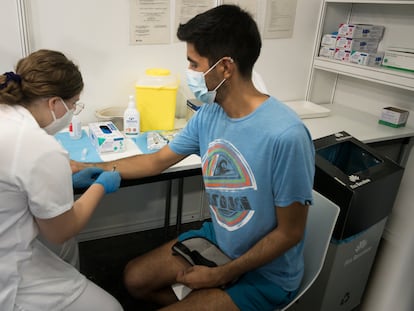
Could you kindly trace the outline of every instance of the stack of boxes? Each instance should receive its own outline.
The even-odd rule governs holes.
[[[340,24],[338,31],[332,34],[327,34],[322,37],[319,56],[362,65],[372,66],[381,65],[384,53],[378,51],[378,46],[383,36],[385,27],[379,25],[357,24]]]
[[[321,42],[321,46],[319,52],[319,56],[328,58],[333,59],[335,54],[335,50],[337,37],[337,32],[335,32],[335,33],[323,35]]]
[[[337,32],[330,34],[326,34],[322,36],[319,56],[343,62],[351,63],[368,66],[382,66],[401,70],[414,72],[414,49],[404,48],[388,48],[385,52],[378,52],[379,44],[383,37],[385,27],[381,25],[361,24],[340,24]],[[409,111],[394,107],[384,107],[382,111],[379,123],[385,125],[396,128],[403,127],[407,122]]]

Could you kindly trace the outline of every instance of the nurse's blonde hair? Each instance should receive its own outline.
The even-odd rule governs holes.
[[[41,49],[18,61],[15,72],[7,72],[0,76],[0,103],[11,105],[29,105],[34,100],[45,97],[58,96],[65,100],[74,97],[82,91],[84,86],[82,76],[78,67],[61,52],[51,50]]]

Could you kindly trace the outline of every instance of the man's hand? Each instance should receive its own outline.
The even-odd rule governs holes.
[[[216,267],[212,268],[204,266],[196,265],[197,266],[192,266],[183,271],[179,271],[176,278],[177,283],[183,284],[192,289],[211,288],[217,288],[222,286],[228,283],[226,279],[224,274],[224,270],[220,267]]]

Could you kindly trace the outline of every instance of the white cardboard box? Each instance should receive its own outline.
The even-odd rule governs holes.
[[[355,51],[361,51],[374,53],[378,50],[379,41],[376,39],[354,38],[350,38],[338,36],[336,42],[336,48]]]
[[[394,107],[386,107],[382,109],[381,117],[379,121],[380,124],[382,124],[397,128],[400,127],[405,126],[406,123],[408,119],[409,113],[409,111],[401,109]]]
[[[334,59],[337,60],[345,62],[349,62],[352,52],[351,50],[348,50],[337,48],[336,47],[334,55]]]
[[[335,34],[324,34],[321,40],[321,46],[331,48],[335,48],[336,44],[337,35]]]
[[[95,147],[99,153],[116,152],[123,152],[125,149],[125,140],[124,136],[116,127],[111,121],[106,121],[102,122],[95,122],[89,124],[89,137],[92,143]]]
[[[368,38],[381,39],[383,35],[385,28],[385,27],[381,25],[361,24],[349,24],[343,23],[345,24],[340,24],[338,31],[338,36],[341,36],[351,38]]]
[[[414,71],[414,49],[404,49],[390,48],[385,51],[384,58],[382,62],[382,66],[400,69],[410,71]]]
[[[323,45],[320,49],[319,54],[320,57],[333,58],[334,58],[335,50],[335,48],[328,47],[324,46]]]
[[[384,56],[384,52],[374,53],[369,53],[357,51],[352,51],[352,52],[349,58],[349,62],[352,63],[368,66],[380,66],[382,62]]]

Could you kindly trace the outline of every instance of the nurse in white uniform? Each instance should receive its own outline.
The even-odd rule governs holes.
[[[103,172],[95,167],[72,176],[68,154],[55,139],[52,135],[67,126],[73,114],[82,110],[77,103],[83,87],[81,73],[76,65],[59,52],[47,50],[39,50],[20,60],[14,72],[7,72],[0,76],[0,141],[1,145],[0,160],[0,310],[5,311],[11,310],[52,311],[98,310],[102,311],[122,310],[121,306],[115,298],[90,281],[71,265],[67,263],[40,242],[39,236],[52,243],[64,243],[78,234],[88,221],[104,194],[116,191],[120,184],[120,175],[116,172]],[[73,182],[82,187],[82,183],[88,184],[92,179],[93,183],[77,201],[73,199]]]

